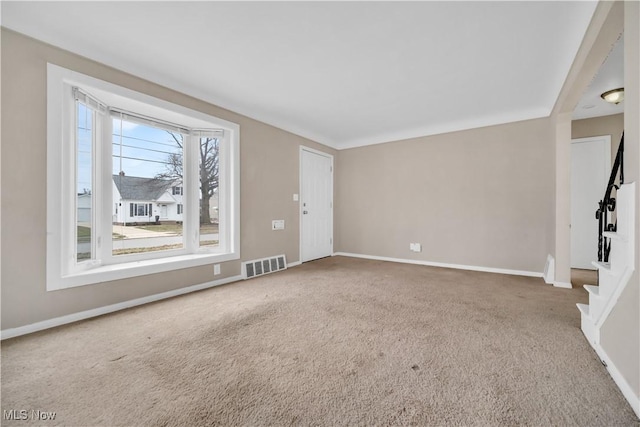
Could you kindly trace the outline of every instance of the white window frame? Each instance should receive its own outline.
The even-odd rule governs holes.
[[[240,259],[240,185],[239,125],[231,122],[51,64],[47,65],[47,290],[51,291],[233,260]],[[130,112],[133,104],[136,112],[146,116],[194,127],[221,129],[224,133],[219,154],[220,222],[219,247],[199,247],[198,234],[199,210],[187,206],[198,206],[199,194],[197,163],[188,159],[197,158],[193,142],[185,142],[185,186],[183,219],[185,228],[183,234],[184,249],[141,254],[113,256],[111,252],[112,192],[112,170],[111,125],[98,130],[106,140],[95,154],[94,184],[101,192],[94,197],[93,207],[96,211],[94,229],[95,261],[75,263],[75,203],[75,184],[74,105],[72,93],[74,87],[127,103]],[[199,138],[196,133],[188,138]],[[110,99],[102,99],[109,105]]]

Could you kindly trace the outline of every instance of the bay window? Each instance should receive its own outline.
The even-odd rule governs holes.
[[[48,68],[47,217],[47,290],[53,290],[235,259],[239,259],[239,126],[224,120],[49,64]]]

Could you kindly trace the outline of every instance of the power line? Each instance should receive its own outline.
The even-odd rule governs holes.
[[[180,149],[178,148],[181,148],[175,144],[172,144],[155,141],[137,137],[121,135],[116,133],[115,133],[111,135],[113,136],[122,137],[122,138],[135,140],[154,144],[167,146]]]
[[[155,152],[160,153],[172,155],[170,154],[177,154],[182,155],[182,153],[166,152],[168,151],[157,150],[149,148],[138,147],[124,144],[116,144],[119,146],[140,150]]]
[[[126,159],[135,160],[149,162],[162,164],[167,165],[171,164],[170,162],[154,160],[143,158],[132,157],[124,156],[111,156],[115,158]]]

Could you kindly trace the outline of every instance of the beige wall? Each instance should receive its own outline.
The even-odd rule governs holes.
[[[336,251],[396,258],[536,272],[543,272],[548,249],[549,213],[553,206],[554,190],[553,174],[554,166],[550,119],[540,119],[339,151],[336,192]],[[423,248],[421,254],[409,251],[410,242],[422,243]]]
[[[240,274],[240,261],[223,263],[221,276],[213,276],[211,265],[52,292],[45,291],[46,197],[46,66],[48,62],[225,119],[240,124],[241,137],[241,256],[244,260],[284,253],[290,263],[299,259],[299,230],[298,203],[292,201],[292,194],[298,192],[298,158],[300,144],[336,155],[334,150],[297,136],[143,80],[4,29],[2,33],[2,116],[1,120],[2,154],[1,158],[2,186],[2,274],[1,324],[3,330],[69,314]],[[274,232],[270,229],[272,219],[285,219],[286,230]]]
[[[625,142],[624,164],[626,182],[636,182],[635,251],[635,271],[616,305],[600,331],[602,347],[636,395],[636,402],[640,402],[640,273],[640,213],[640,2],[624,2],[625,12],[625,52],[625,112],[624,116]],[[636,413],[640,413],[640,408],[636,407]]]

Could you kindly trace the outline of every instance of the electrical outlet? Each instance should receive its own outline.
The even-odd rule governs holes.
[[[219,275],[221,272],[220,268],[220,264],[214,264],[214,275]]]
[[[272,230],[283,230],[285,227],[285,221],[283,220],[273,220],[272,223]]]
[[[421,244],[419,243],[410,243],[410,250],[414,252],[421,252]]]

